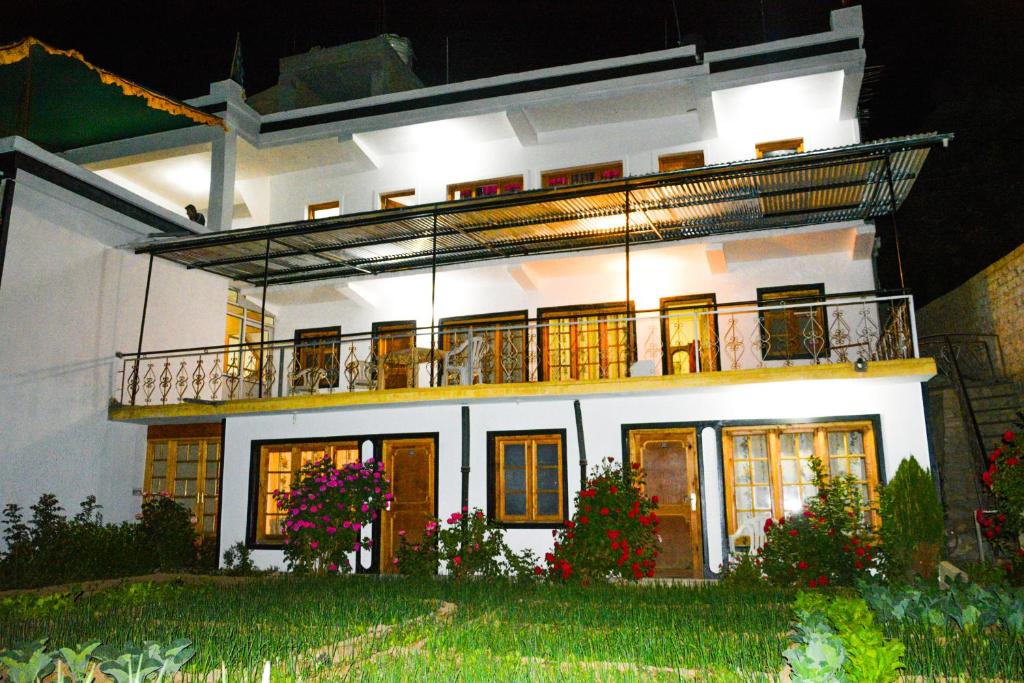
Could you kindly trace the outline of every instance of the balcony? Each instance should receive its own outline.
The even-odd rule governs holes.
[[[459,324],[325,336],[299,343],[292,340],[121,354],[112,408],[246,402],[301,396],[349,395],[361,404],[393,400],[396,391],[413,390],[418,399],[452,397],[452,387],[493,387],[506,396],[572,392],[572,387],[594,382],[631,383],[643,378],[726,375],[735,371],[803,366],[851,365],[858,361],[906,360],[918,357],[912,297],[905,293],[866,292],[811,297],[769,305],[747,302],[719,304],[683,300],[658,310],[583,313],[568,317],[541,316],[494,324]]]

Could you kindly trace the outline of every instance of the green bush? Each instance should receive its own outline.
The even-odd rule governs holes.
[[[177,503],[165,493],[145,497],[142,505],[140,529],[141,541],[147,552],[151,553],[156,567],[162,571],[177,571],[194,565],[200,543],[194,527],[195,522],[190,511]]]
[[[906,578],[915,573],[927,579],[932,579],[944,538],[944,520],[943,511],[931,475],[920,467],[915,459],[911,457],[903,460],[891,482],[881,487],[879,496],[881,521],[880,536],[882,543],[882,565],[888,579]]]

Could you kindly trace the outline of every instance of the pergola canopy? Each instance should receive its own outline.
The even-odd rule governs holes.
[[[293,222],[200,236],[176,238],[138,245],[136,250],[255,285],[270,285],[359,276],[515,257],[707,237],[722,234],[871,218],[894,212],[910,192],[931,147],[948,142],[950,134],[923,134],[810,152],[574,186],[344,215],[325,219]]]
[[[196,125],[225,125],[221,119],[155,92],[91,64],[78,51],[56,49],[32,37],[0,48],[0,137],[18,135],[54,153],[100,143],[173,130]]]

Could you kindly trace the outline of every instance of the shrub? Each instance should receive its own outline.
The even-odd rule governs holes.
[[[725,584],[730,585],[738,589],[746,590],[760,588],[765,586],[764,577],[758,560],[745,552],[732,558],[723,565],[720,575],[720,581]]]
[[[142,543],[151,554],[157,568],[163,571],[175,571],[194,566],[196,561],[200,541],[195,531],[195,520],[191,511],[174,501],[166,491],[145,496],[142,505],[139,528]]]
[[[439,520],[428,520],[421,537],[410,539],[405,530],[399,530],[400,544],[393,561],[401,573],[416,576],[436,575],[439,563],[443,562],[446,573],[455,579],[471,576],[498,577],[510,574],[518,578],[528,576],[535,564],[531,556],[517,555],[505,544],[504,530],[488,519],[482,510],[463,508],[462,512],[451,513],[443,526]]]
[[[545,555],[547,576],[557,580],[605,581],[615,577],[632,580],[654,576],[656,561],[661,549],[658,533],[659,520],[655,512],[658,504],[657,497],[649,498],[642,494],[643,472],[636,466],[629,476],[610,458],[593,469],[588,480],[576,495],[574,516],[563,527],[552,532],[556,540],[553,551]]]
[[[293,571],[322,573],[351,571],[348,554],[373,545],[371,539],[362,537],[363,528],[379,517],[378,509],[391,499],[388,482],[381,463],[374,459],[349,464],[339,470],[330,457],[312,462],[300,470],[298,484],[289,491],[273,491],[278,507],[288,512],[283,526],[286,538],[285,553],[286,562]]]
[[[881,488],[879,497],[881,522],[879,534],[882,544],[882,562],[886,574],[890,579],[909,578],[910,573],[915,573],[927,579],[933,578],[944,538],[944,524],[943,511],[931,475],[920,467],[914,458],[907,458],[900,465],[891,482]]]
[[[245,576],[250,575],[256,572],[256,567],[251,558],[251,551],[244,542],[238,541],[224,552],[223,559],[224,570],[228,575],[239,576]]]
[[[1012,533],[1024,533],[1024,446],[1013,431],[1007,431],[1003,437],[1003,442],[989,456],[989,467],[982,477],[985,484],[992,492],[997,501],[1000,511],[1006,515],[1005,527]]]
[[[826,478],[820,459],[812,458],[811,462],[817,494],[808,500],[802,513],[774,521],[770,519],[765,523],[766,540],[760,551],[760,566],[767,578],[775,584],[814,588],[832,585],[852,585],[858,577],[865,575],[877,565],[877,549],[865,520],[865,512],[859,487],[851,477]]]

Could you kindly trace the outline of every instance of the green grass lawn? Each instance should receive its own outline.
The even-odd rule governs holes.
[[[499,582],[390,579],[355,577],[326,579],[283,577],[250,580],[234,585],[154,585],[113,589],[47,608],[0,607],[0,647],[22,640],[49,637],[53,647],[96,638],[115,645],[192,638],[198,653],[185,670],[198,675],[226,666],[230,681],[256,680],[263,660],[272,660],[274,681],[411,680],[457,681],[678,680],[694,674],[701,680],[771,680],[783,667],[781,652],[787,645],[790,592],[767,588],[751,592],[724,586],[592,586],[513,585]],[[908,630],[891,633],[907,644],[908,674],[927,677],[952,676],[1019,678],[1024,670],[1024,643],[1003,633],[966,636],[952,630],[942,636]],[[445,602],[456,605],[450,619],[438,618],[436,612]],[[397,625],[383,632],[373,628],[381,624]]]

